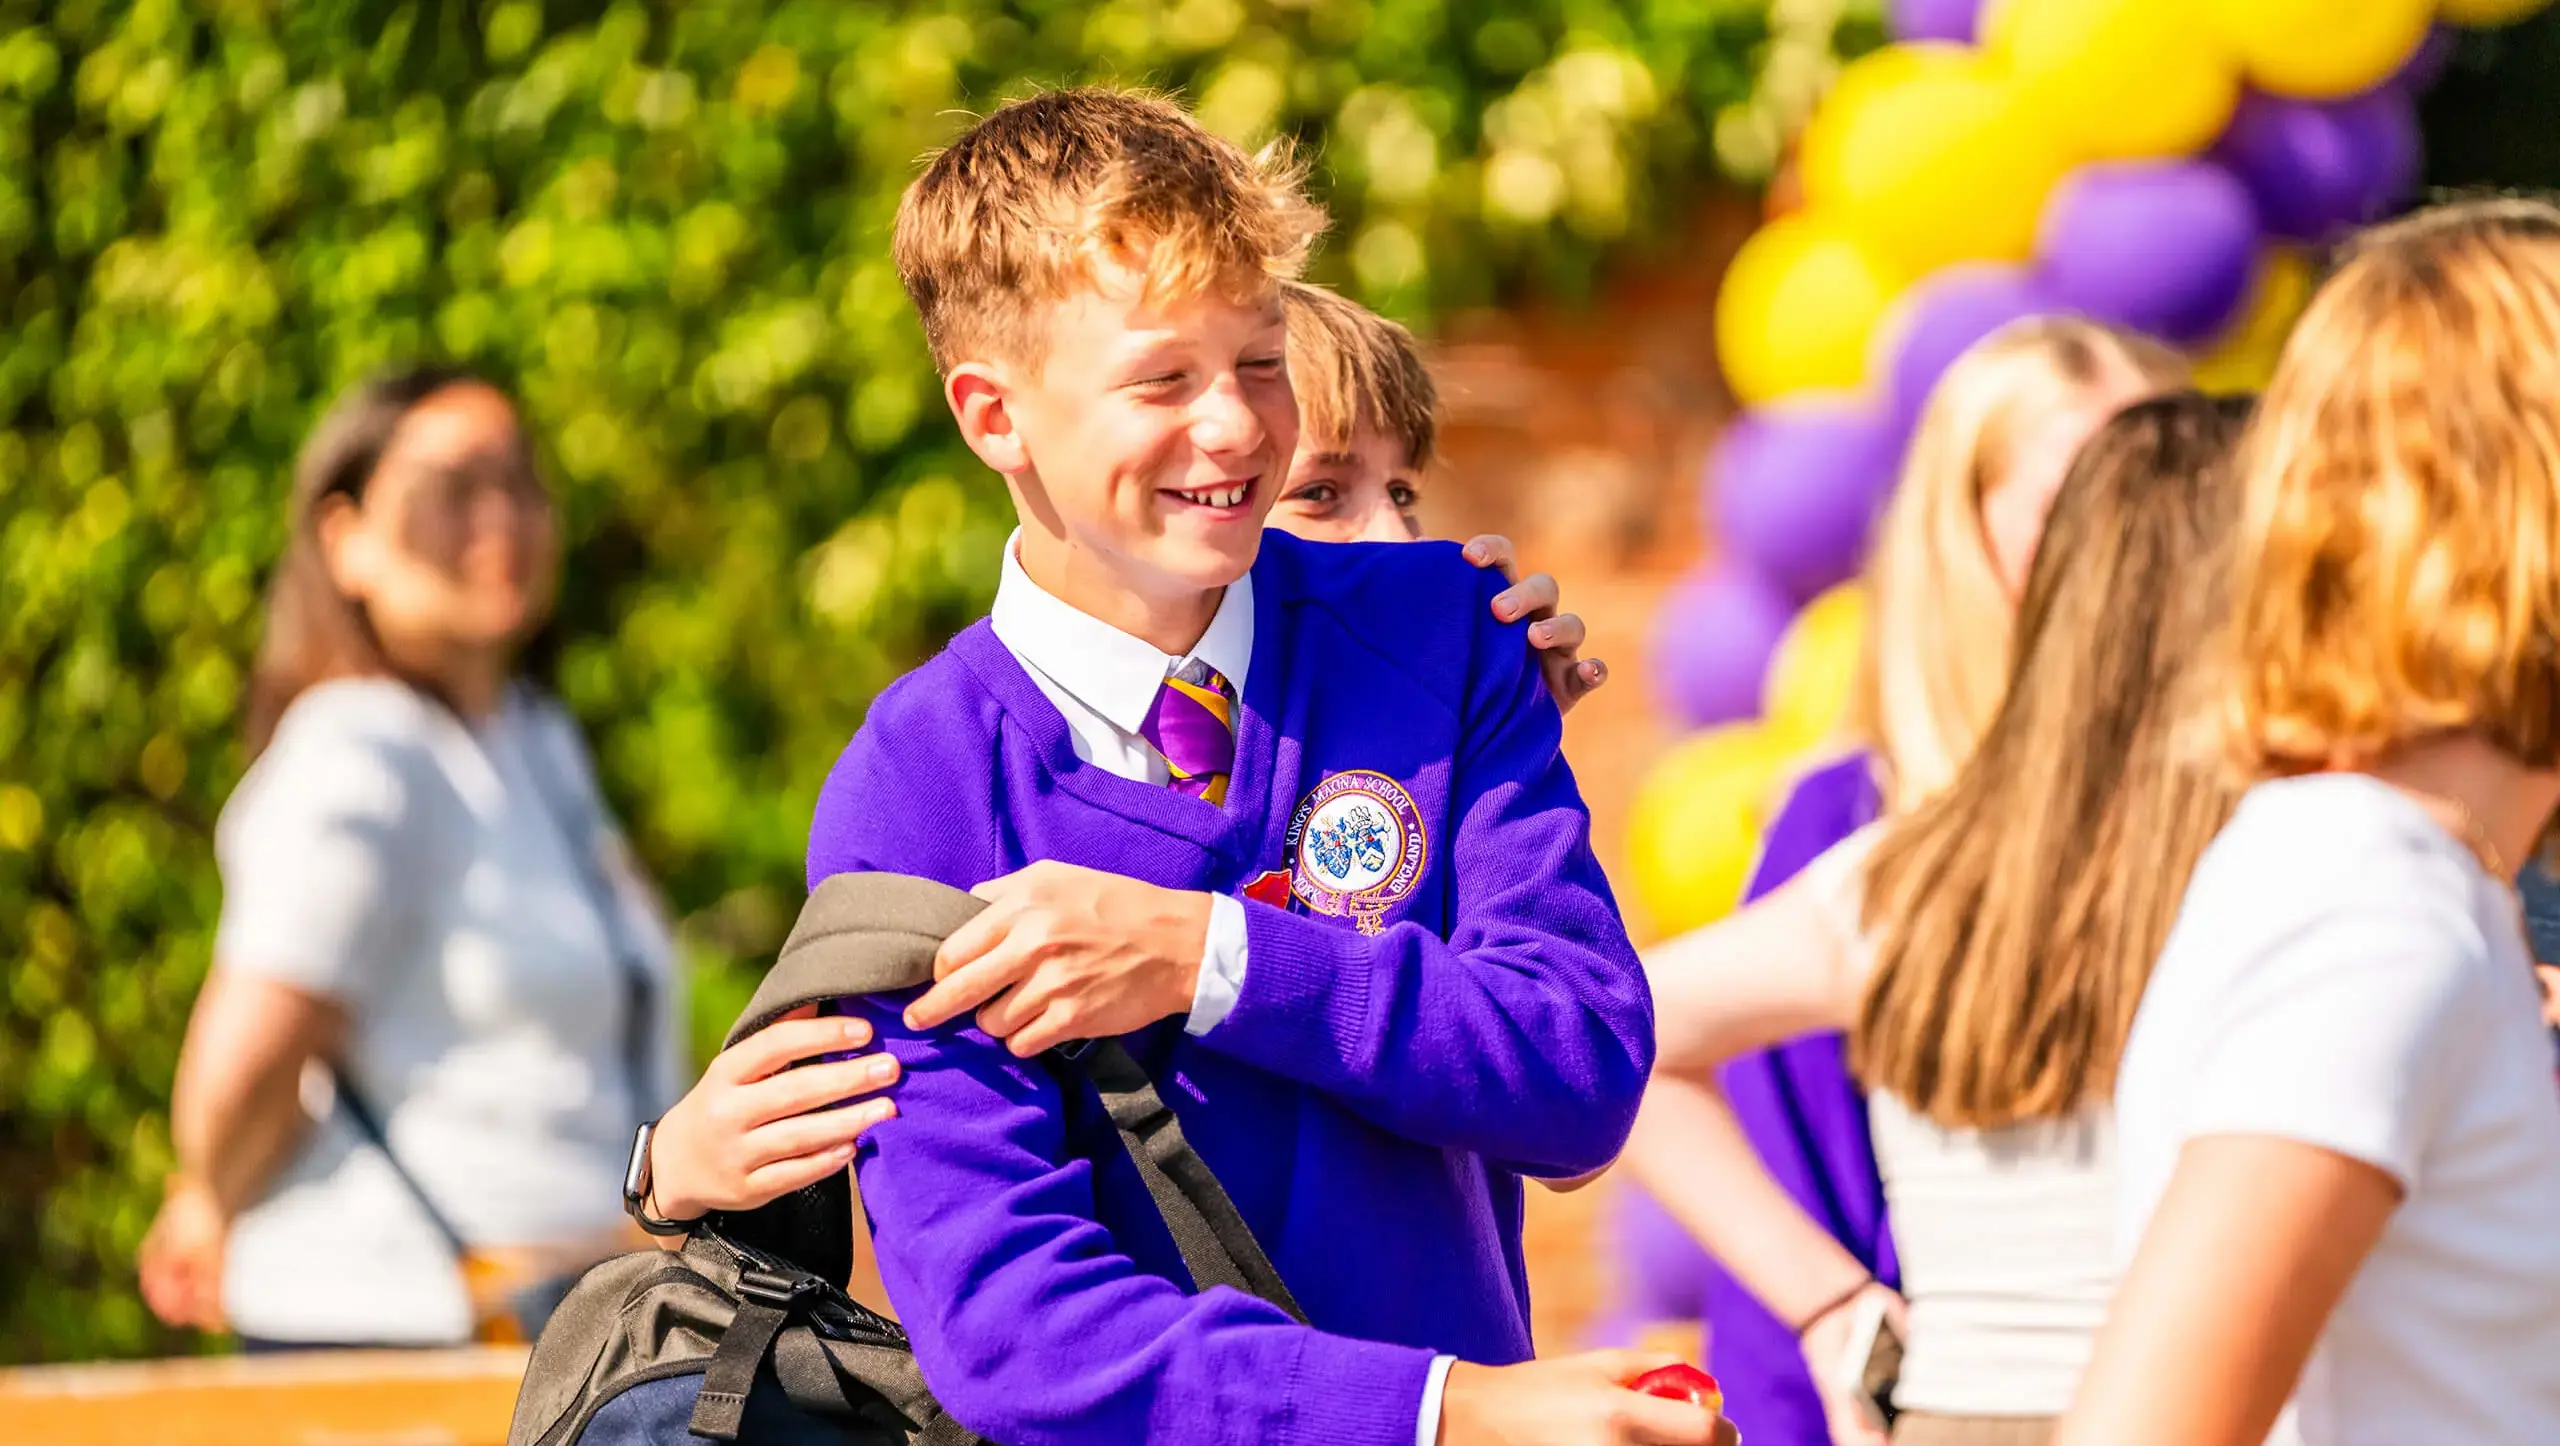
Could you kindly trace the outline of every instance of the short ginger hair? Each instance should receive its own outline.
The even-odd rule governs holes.
[[[2253,777],[2361,764],[2427,735],[2471,730],[2529,768],[2560,768],[2560,407],[2560,208],[2532,199],[2486,199],[2447,204],[2375,229],[2354,244],[2290,335],[2242,452],[2245,501],[2234,566],[2235,596],[2222,715],[2230,759]]]
[[[1431,459],[1436,439],[1437,388],[1408,329],[1329,289],[1294,281],[1283,284],[1289,370],[1298,402],[1303,443],[1322,449],[1347,449],[1360,427],[1371,427],[1398,443],[1409,466],[1420,468]]]
[[[1104,265],[1136,270],[1150,299],[1220,294],[1242,300],[1265,295],[1272,282],[1295,279],[1326,220],[1323,211],[1303,194],[1303,170],[1280,141],[1252,155],[1207,130],[1181,106],[1160,95],[1130,89],[1078,87],[1049,91],[1001,106],[933,157],[901,198],[893,238],[893,257],[940,370],[976,357],[1042,361],[1035,312],[1095,282]]]

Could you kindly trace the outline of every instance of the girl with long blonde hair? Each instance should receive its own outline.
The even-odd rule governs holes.
[[[1714,1068],[1742,1053],[1815,1031],[1846,1030],[1849,1058],[1868,1090],[1874,1141],[1911,1305],[1895,1442],[2038,1443],[2068,1402],[2110,1288],[2107,1090],[2123,1031],[2176,901],[2176,879],[2224,818],[2231,790],[2178,743],[2175,687],[2213,612],[2215,561],[2233,509],[2222,462],[2242,405],[2181,393],[2135,404],[2108,422],[2080,453],[2059,496],[2020,606],[2017,659],[1984,736],[1942,789],[1829,850],[1754,908],[1651,953],[1659,1040],[1655,1079],[1629,1162],[1649,1177],[1714,1172],[1715,1207],[1696,1212],[1701,1235],[1750,1286],[1772,1301],[1848,1302],[1873,1289],[1868,1270],[1731,1151],[1732,1121],[1714,1086]],[[1806,1341],[1809,1365],[1833,1376],[1837,1337]],[[1842,1435],[1856,1434],[1838,1378],[1824,1382]]]
[[[1847,733],[1861,750],[1811,770],[1791,788],[1765,837],[1751,896],[1777,888],[1808,861],[1884,811],[1898,812],[1945,787],[1990,720],[2006,683],[2013,609],[2023,589],[2045,513],[2079,444],[2120,406],[2183,381],[2184,365],[2163,347],[2074,317],[2021,321],[1978,343],[1948,368],[1927,403],[1864,578],[1872,630]],[[1846,1071],[1840,1036],[1826,1033],[1734,1060],[1723,1073],[1734,1116],[1701,1136],[1665,1113],[1641,1127],[1630,1160],[1688,1233],[1716,1240],[1715,1217],[1735,1213],[1722,1162],[1737,1151],[1741,1168],[1768,1171],[1799,1220],[1887,1296],[1898,1269],[1868,1132],[1864,1093]],[[1756,1441],[1805,1446],[1861,1434],[1812,1384],[1799,1338],[1824,1342],[1846,1330],[1851,1302],[1839,1299],[1837,1270],[1761,1296],[1720,1270],[1709,1272],[1704,1303],[1715,1367]],[[1670,1273],[1647,1260],[1629,1274],[1657,1279]]]
[[[2049,509],[2073,458],[2101,423],[2131,401],[2185,384],[2185,362],[2155,342],[2071,316],[2028,319],[1993,334],[1950,366],[1921,414],[1901,480],[1882,520],[1863,583],[1874,602],[1849,731],[1870,747],[1891,807],[1898,812],[1936,793],[1953,778],[2001,703],[2010,670],[2013,623]]]
[[[2499,199],[2446,206],[2373,231],[2351,250],[2289,339],[2243,453],[2243,514],[2213,708],[2233,771],[2254,784],[2197,867],[2127,1044],[2114,1094],[2123,1145],[2119,1218],[2137,1248],[2064,1438],[2075,1446],[2256,1446],[2291,1397],[2304,1446],[2513,1446],[2560,1441],[2560,1108],[2512,883],[2560,805],[2560,352],[2560,207]]]

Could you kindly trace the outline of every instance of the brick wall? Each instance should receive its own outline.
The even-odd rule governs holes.
[[[1594,815],[1595,846],[1613,877],[1622,877],[1621,837],[1628,801],[1649,764],[1676,734],[1655,713],[1644,652],[1656,609],[1671,582],[1710,548],[1699,527],[1699,473],[1712,440],[1735,409],[1715,367],[1711,307],[1724,265],[1758,219],[1753,202],[1728,197],[1703,206],[1677,246],[1623,269],[1588,306],[1536,307],[1460,318],[1443,329],[1431,358],[1444,404],[1443,457],[1424,485],[1424,519],[1433,536],[1462,538],[1484,530],[1509,534],[1530,566],[1554,574],[1591,631],[1587,652],[1610,662],[1611,681],[1567,719],[1566,746]],[[1530,1191],[1528,1253],[1542,1351],[1570,1349],[1604,1293],[1606,1260],[1594,1237],[1611,1181],[1567,1197]],[[1630,905],[1640,942],[1646,926]]]

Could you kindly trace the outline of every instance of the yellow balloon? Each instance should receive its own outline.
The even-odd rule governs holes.
[[[1802,212],[1773,221],[1746,241],[1724,277],[1715,307],[1716,340],[1726,379],[1739,399],[1756,406],[1804,389],[1852,389],[1862,381],[1871,339],[1885,310],[1901,287],[1901,279],[1870,247],[1826,218]]]
[[[2550,0],[2441,0],[2440,17],[2445,24],[2466,27],[2491,27],[2509,24],[2538,12],[2548,4]]]
[[[2062,144],[2001,68],[1966,46],[1900,44],[1854,62],[1818,108],[1802,139],[1800,160],[1808,206],[1834,214],[1912,276],[1966,259],[2019,260],[2030,254],[2044,200],[2069,163]]]
[[[1970,47],[1940,43],[1918,42],[1891,44],[1856,59],[1841,70],[1808,119],[1799,139],[1798,158],[1802,170],[1834,172],[1839,168],[1839,136],[1847,126],[1848,118],[1863,115],[1867,108],[1904,85],[1969,73],[1977,63]]]
[[[2194,375],[2198,388],[2217,395],[2263,390],[2290,331],[2309,300],[2313,285],[2312,266],[2301,252],[2288,248],[2273,248],[2261,260],[2239,319],[2205,350],[2195,364]]]
[[[1762,713],[1767,728],[1797,747],[1811,746],[1831,737],[1841,726],[1855,684],[1865,641],[1867,623],[1863,592],[1855,582],[1829,589],[1804,607],[1783,634],[1763,684]]]
[[[2234,350],[2219,350],[2196,361],[2193,371],[2194,384],[2198,390],[2212,396],[2253,396],[2264,391],[2273,374],[2277,353]]]
[[[2201,0],[2211,26],[2256,85],[2276,94],[2306,98],[2332,98],[2361,92],[2387,79],[2411,56],[2423,40],[2436,9],[2434,0]]]
[[[2084,159],[2129,159],[2188,154],[2205,148],[2224,130],[2239,100],[2238,65],[2197,19],[2193,0],[2005,0],[1985,15],[1986,45],[2007,63],[2032,108]]]
[[[1735,906],[1757,854],[1760,834],[1777,785],[1794,752],[1784,739],[1755,724],[1732,724],[1712,729],[1683,741],[1656,763],[1638,792],[1631,811],[1627,844],[1636,899],[1661,935],[1681,932],[1719,918]]]

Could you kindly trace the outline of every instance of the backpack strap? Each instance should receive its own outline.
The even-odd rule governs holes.
[[[795,1008],[847,996],[882,993],[932,983],[934,957],[944,938],[985,908],[984,901],[935,881],[889,873],[846,873],[826,877],[812,890],[779,954],[725,1040],[724,1048],[734,1045]]]
[[[1139,1062],[1117,1040],[1101,1040],[1074,1053],[1071,1063],[1097,1088],[1126,1151],[1142,1177],[1199,1290],[1222,1283],[1273,1304],[1303,1324],[1306,1317],[1232,1201],[1205,1162],[1189,1144],[1172,1109],[1165,1104]]]
[[[723,1442],[735,1442],[742,1428],[745,1409],[760,1369],[785,1326],[797,1319],[823,1286],[815,1276],[805,1274],[783,1275],[750,1269],[742,1273],[735,1294],[735,1312],[707,1364],[689,1425],[693,1435]]]
[[[827,877],[814,888],[780,954],[727,1038],[730,1046],[804,1004],[930,984],[935,954],[944,939],[984,908],[983,900],[930,880],[885,873],[847,873]],[[1079,1078],[1092,1082],[1200,1291],[1221,1283],[1259,1297],[1303,1322],[1304,1316],[1234,1203],[1184,1136],[1175,1113],[1165,1104],[1143,1066],[1117,1041],[1102,1039],[1050,1050],[1043,1060],[1062,1083]]]

